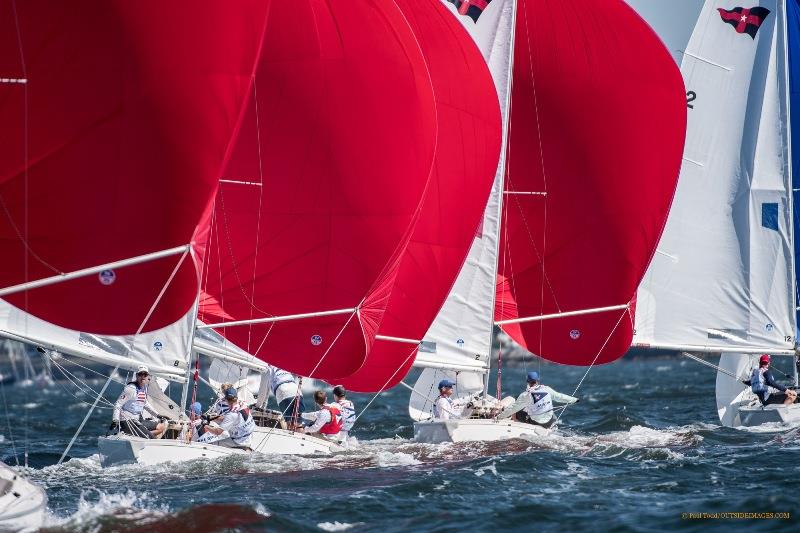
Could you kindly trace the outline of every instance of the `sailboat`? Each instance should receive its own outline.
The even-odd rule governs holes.
[[[0,293],[5,300],[2,316],[4,336],[97,361],[117,369],[132,370],[146,362],[158,376],[188,383],[191,372],[188,364],[196,322],[200,264],[214,195],[250,92],[269,2],[248,1],[231,10],[209,2],[163,6],[151,1],[132,6],[129,2],[88,2],[80,9],[33,2],[4,4],[0,48],[0,117],[9,127],[2,129],[0,168],[0,232],[4,262]],[[184,410],[153,387],[151,398],[166,418],[180,421]],[[157,458],[185,455],[174,439]],[[95,407],[111,381],[110,377],[94,402]],[[107,451],[110,459],[124,455]]]
[[[797,79],[791,62],[800,34],[800,8],[796,0],[768,0],[746,3],[731,1],[684,2],[679,5],[655,6],[629,0],[650,21],[678,59],[687,89],[688,122],[686,143],[678,189],[657,253],[640,287],[637,300],[634,346],[679,350],[693,357],[703,353],[720,353],[716,385],[717,413],[724,426],[751,426],[771,422],[786,423],[800,420],[800,406],[762,405],[747,384],[761,354],[795,357],[797,322],[795,225],[792,171],[798,152],[793,146],[795,115],[791,105]],[[672,26],[659,19],[665,9],[670,9]],[[797,369],[794,363],[793,383],[797,386]],[[676,31],[674,20],[686,27]]]
[[[500,109],[495,99],[482,103],[482,110],[470,107],[493,86],[488,69],[466,34],[454,33],[451,50],[466,60],[454,67],[449,58],[432,56],[422,36],[435,34],[449,18],[414,18],[414,5],[403,11],[392,1],[318,10],[310,3],[272,4],[251,95],[211,214],[194,338],[193,349],[228,362],[234,375],[244,375],[243,367],[263,372],[266,366],[253,357],[309,378],[334,379],[358,371],[378,341],[377,330],[393,303],[413,295],[426,329],[438,310],[467,252],[491,187],[500,147]],[[234,453],[223,448],[118,435],[101,438],[101,454],[112,462],[151,462]],[[254,431],[252,449],[263,453],[329,453],[344,450],[337,442],[272,425]],[[421,264],[437,267],[430,280],[433,291],[404,290]],[[209,345],[207,335],[216,335],[217,344]]]
[[[679,74],[663,45],[641,19],[622,2],[567,2],[494,0],[481,8],[466,2],[446,2],[442,4],[472,37],[492,71],[503,116],[503,149],[484,216],[466,261],[439,315],[412,353],[385,354],[381,362],[370,358],[368,369],[341,381],[352,391],[381,390],[398,384],[411,366],[425,368],[412,390],[409,411],[415,422],[415,438],[426,442],[492,440],[542,433],[536,426],[486,417],[499,398],[488,396],[491,340],[495,323],[537,355],[563,364],[590,365],[612,361],[622,355],[631,341],[633,297],[662,229],[676,183],[685,126],[685,102]],[[445,376],[456,382],[455,394],[477,405],[472,419],[432,420],[435,384]],[[414,338],[400,323],[381,330],[382,336]]]

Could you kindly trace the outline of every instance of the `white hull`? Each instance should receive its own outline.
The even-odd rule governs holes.
[[[539,426],[513,421],[509,419],[502,420],[484,419],[469,419],[457,420],[441,420],[418,422],[414,423],[414,437],[418,442],[433,443],[482,441],[493,441],[517,438],[526,438],[547,436],[552,430]]]
[[[0,462],[0,531],[11,531],[34,530],[42,526],[45,515],[47,503],[47,496],[44,490],[21,476],[14,469]]]
[[[117,435],[108,437],[99,437],[98,444],[102,467],[136,463],[147,465],[153,465],[166,462],[178,462],[199,459],[217,459],[235,455],[248,455],[252,452],[241,449],[229,448],[208,443],[185,442],[172,439],[147,439],[125,435]],[[254,451],[265,454],[296,455],[326,455],[346,449],[336,443],[317,437],[275,428],[257,427],[251,438],[251,447]]]
[[[739,408],[739,425],[746,427],[758,426],[767,423],[792,424],[800,422],[800,404],[796,403],[788,406],[771,404],[766,406],[759,405],[752,405]]]

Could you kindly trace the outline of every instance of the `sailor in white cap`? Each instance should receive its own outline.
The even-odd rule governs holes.
[[[165,431],[165,424],[156,420],[144,420],[142,415],[145,410],[155,417],[160,416],[148,401],[148,389],[150,378],[148,366],[140,365],[137,370],[135,381],[129,382],[124,388],[115,405],[112,417],[112,424],[110,429],[136,436],[146,438],[157,438]]]

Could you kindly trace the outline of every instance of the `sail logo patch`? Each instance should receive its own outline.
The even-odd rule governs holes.
[[[575,340],[579,338],[580,336],[580,331],[576,329],[574,329],[570,331],[569,335],[571,339]]]
[[[321,335],[316,334],[311,336],[311,344],[315,346],[319,346],[322,342],[322,338]]]
[[[163,348],[163,343],[160,341],[155,341],[153,344],[153,349],[156,351],[161,351]]]
[[[753,40],[762,24],[771,11],[763,7],[744,8],[740,7],[736,7],[731,10],[726,10],[722,8],[718,8],[721,17],[724,22],[734,27],[737,33],[745,33],[751,36]]]
[[[114,283],[116,279],[116,273],[112,270],[102,270],[98,275],[101,284],[106,285],[110,285]]]
[[[455,5],[459,13],[459,14],[469,16],[477,24],[478,19],[483,12],[492,0],[446,0]]]

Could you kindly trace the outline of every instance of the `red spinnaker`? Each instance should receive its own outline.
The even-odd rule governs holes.
[[[201,308],[200,319],[207,323],[219,322],[213,308],[239,320],[321,312],[360,307],[357,313],[253,325],[220,327],[219,332],[245,350],[274,365],[303,375],[324,376],[350,375],[361,367],[381,321],[428,183],[436,136],[436,109],[428,70],[415,37],[396,5],[390,0],[325,3],[303,0],[272,3],[249,108],[216,202],[204,287],[214,305]]]
[[[683,148],[686,120],[686,105],[681,73],[656,35],[622,0],[520,0],[517,16],[507,190],[546,192],[546,196],[507,195],[502,264],[508,267],[501,273],[510,281],[520,317],[524,317],[630,303],[660,238],[676,185]],[[575,365],[610,362],[623,355],[632,340],[632,315],[625,311],[610,312],[519,324],[529,350],[553,362]]]
[[[501,142],[500,108],[493,82],[485,61],[471,38],[448,10],[437,1],[396,0],[418,39],[430,71],[437,104],[439,129],[430,186],[417,224],[402,263],[379,330],[380,335],[414,339],[422,339],[442,305],[465,259],[482,216],[497,168]],[[351,390],[363,392],[379,391],[393,386],[403,379],[414,360],[416,347],[408,344],[378,340],[372,347],[365,363],[357,373],[345,378],[328,380],[341,383]]]
[[[152,0],[86,0],[79,2],[23,1],[0,5],[0,79],[0,190],[0,288],[188,244],[194,240],[201,219],[209,209],[251,83],[269,2],[248,0],[229,5],[205,0],[163,2]],[[147,316],[181,257],[172,257],[9,296],[8,302],[58,326],[104,334],[125,334],[162,328],[184,316],[198,295],[198,271],[190,256],[182,263],[153,313]]]

